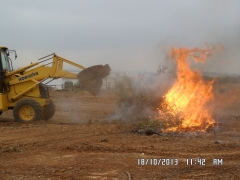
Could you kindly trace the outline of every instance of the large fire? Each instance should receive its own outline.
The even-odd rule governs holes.
[[[205,49],[196,48],[192,49],[184,48],[175,48],[171,47],[171,57],[176,60],[177,66],[177,80],[170,89],[165,96],[165,100],[159,113],[160,115],[164,115],[169,120],[166,127],[166,131],[178,131],[195,130],[204,131],[215,122],[211,114],[210,110],[207,106],[207,103],[214,97],[212,91],[213,85],[213,81],[207,81],[203,80],[201,72],[197,69],[191,70],[190,63],[191,58],[196,62],[205,62],[207,58],[211,55],[213,48],[209,47]]]

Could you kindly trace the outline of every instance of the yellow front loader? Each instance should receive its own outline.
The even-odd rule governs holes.
[[[13,71],[12,62],[9,56],[10,53],[15,52],[15,59],[16,57],[16,51],[10,50],[6,47],[0,47],[1,54],[0,61],[0,115],[4,111],[13,110],[13,114],[15,121],[27,122],[41,120],[48,120],[52,118],[55,112],[55,106],[52,100],[50,99],[48,89],[44,82],[48,81],[49,78],[55,79],[65,77],[63,78],[67,78],[78,79],[79,83],[84,86],[84,88],[96,96],[99,92],[102,84],[102,79],[109,75],[110,71],[110,67],[107,65],[98,65],[86,68],[78,64],[53,54],[41,58],[36,62]],[[63,64],[66,63],[72,65],[83,70],[77,74],[69,72],[63,69]]]

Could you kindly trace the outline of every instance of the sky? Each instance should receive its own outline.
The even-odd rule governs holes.
[[[114,71],[133,71],[135,72],[146,71],[156,72],[160,64],[164,64],[166,53],[170,46],[179,47],[204,47],[206,43],[216,45],[221,43],[223,47],[223,51],[210,58],[209,61],[200,67],[202,71],[240,74],[240,0],[234,0],[130,0],[67,0],[43,0],[39,1],[35,0],[10,0],[1,2],[0,9],[2,17],[2,24],[0,30],[1,41],[0,45],[17,51],[18,59],[13,61],[14,69],[27,65],[46,55],[53,53],[87,67],[98,64],[109,64]],[[64,68],[70,69],[69,65]]]

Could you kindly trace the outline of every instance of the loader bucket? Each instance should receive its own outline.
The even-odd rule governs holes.
[[[111,70],[109,65],[107,64],[105,65],[97,65],[89,67],[85,69],[79,73],[78,72],[77,78],[80,84],[87,90],[94,95],[98,95],[100,93],[100,89],[102,85],[103,84],[102,79],[108,76],[109,75]]]

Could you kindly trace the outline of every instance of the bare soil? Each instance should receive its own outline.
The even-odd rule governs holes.
[[[129,179],[129,175],[135,180],[144,179],[239,179],[240,169],[240,128],[239,111],[240,89],[238,84],[215,88],[216,99],[215,112],[216,120],[220,122],[219,127],[215,129],[215,133],[212,131],[204,133],[167,134],[147,136],[146,134],[137,134],[133,132],[135,128],[134,124],[111,118],[118,108],[117,97],[114,93],[104,94],[98,97],[93,96],[87,92],[51,92],[51,97],[56,105],[56,115],[48,122],[42,121],[30,123],[18,123],[13,121],[12,111],[4,112],[0,118],[0,179],[28,180],[41,179],[47,179],[51,180],[62,179]],[[193,161],[193,165],[187,165],[185,160],[193,158],[205,159],[205,165],[201,165],[197,162]],[[178,165],[162,165],[162,161],[167,158],[170,159],[174,158],[178,160]],[[213,158],[223,159],[223,165],[213,165]],[[156,158],[158,161],[157,165],[153,165],[155,161],[150,166],[150,160]],[[137,164],[139,159],[144,159],[146,165]]]

